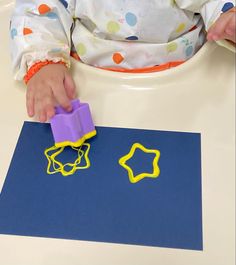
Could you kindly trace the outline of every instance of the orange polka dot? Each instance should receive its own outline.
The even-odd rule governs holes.
[[[38,8],[39,13],[41,14],[45,14],[51,11],[51,8],[47,5],[45,4],[41,4]]]
[[[124,57],[119,53],[114,53],[113,56],[113,60],[116,64],[120,64],[124,59]]]
[[[23,30],[23,34],[26,35],[33,33],[33,31],[29,28],[24,28]]]

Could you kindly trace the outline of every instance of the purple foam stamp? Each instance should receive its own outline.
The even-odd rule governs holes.
[[[55,116],[50,120],[51,126],[52,131],[56,147],[60,147],[71,146],[78,147],[82,145],[84,141],[96,135],[96,131],[95,128],[88,103],[82,103],[77,99],[72,101],[72,112],[66,112],[61,106],[57,106],[55,110]]]

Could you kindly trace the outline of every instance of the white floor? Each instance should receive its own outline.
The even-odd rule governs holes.
[[[235,251],[235,118],[235,67],[234,54],[214,44],[206,44],[194,58],[178,68],[159,73],[138,75],[120,74],[99,70],[77,63],[73,63],[73,71],[80,98],[90,104],[96,125],[154,129],[178,131],[200,132],[202,136],[202,184],[204,244],[204,251],[195,251],[159,248],[100,243],[0,235],[0,264],[47,265],[78,264],[87,265],[124,264],[147,265],[151,264],[170,265],[234,265]],[[23,85],[13,81],[10,65],[8,38],[9,18],[13,5],[13,1],[7,0],[0,0],[0,78],[1,82],[0,105],[0,191],[4,181],[23,121],[28,119],[25,108],[25,89]]]

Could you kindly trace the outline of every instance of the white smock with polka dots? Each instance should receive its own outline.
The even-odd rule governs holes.
[[[69,68],[71,52],[76,52],[82,62],[98,67],[133,69],[155,66],[175,61],[185,61],[194,55],[205,41],[205,32],[216,20],[221,14],[234,6],[235,1],[203,0],[120,0],[115,1],[99,0],[36,0],[32,1],[26,0],[17,0],[11,22],[11,50],[15,79],[22,80],[29,68],[38,62],[42,62],[47,60],[55,62],[64,61]]]

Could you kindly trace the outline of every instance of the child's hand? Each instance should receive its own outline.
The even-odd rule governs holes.
[[[207,39],[210,41],[214,40],[215,41],[225,39],[233,42],[234,44],[236,41],[236,16],[235,9],[231,9],[233,10],[222,14],[218,19],[210,28],[207,35]]]
[[[44,122],[54,116],[55,112],[54,107],[56,103],[62,106],[68,112],[72,110],[70,100],[74,98],[76,93],[75,90],[75,85],[73,80],[67,69],[64,65],[58,64],[49,64],[38,71],[29,81],[27,85],[26,103],[28,115],[32,117],[36,115],[40,122]]]

